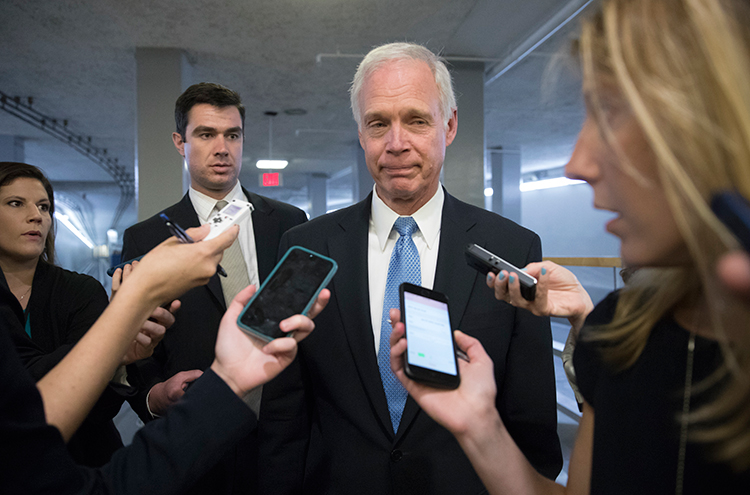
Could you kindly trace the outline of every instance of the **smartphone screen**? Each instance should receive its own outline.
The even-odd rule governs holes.
[[[442,294],[409,284],[403,284],[402,311],[406,329],[407,349],[405,371],[413,379],[445,387],[458,387],[458,371],[454,344],[449,315],[447,298]]]
[[[303,248],[296,246],[289,250],[239,316],[238,325],[242,328],[268,340],[286,336],[279,328],[279,323],[290,316],[306,313],[314,302],[318,294],[328,283],[337,269],[337,265],[333,260]]]

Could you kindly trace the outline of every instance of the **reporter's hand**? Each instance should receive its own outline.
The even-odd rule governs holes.
[[[731,291],[734,295],[750,304],[750,256],[743,251],[734,251],[725,255],[719,260],[717,268],[717,273],[724,286]]]
[[[279,338],[267,343],[244,332],[238,327],[236,321],[241,311],[256,291],[252,285],[239,292],[230,305],[221,321],[216,346],[216,357],[210,368],[229,385],[235,393],[241,396],[260,385],[268,382],[276,376],[294,360],[297,350],[297,342],[305,338],[315,328],[312,320],[326,305],[330,297],[330,292],[326,289],[322,290],[308,316],[295,315],[282,321],[279,326],[283,332],[293,332],[293,338]]]
[[[174,314],[180,306],[180,301],[176,300],[171,303],[169,310],[159,306],[154,310],[148,320],[145,321],[123,358],[121,365],[128,365],[139,360],[150,357],[153,353],[156,347],[164,337],[167,329],[173,325],[175,320]]]
[[[138,292],[141,297],[146,297],[157,306],[173,300],[186,291],[194,287],[205,284],[216,272],[216,267],[222,257],[223,251],[231,245],[238,235],[239,227],[234,226],[211,240],[189,244],[183,244],[173,236],[167,239],[143,257],[119,290],[121,292],[128,287]],[[197,241],[202,239],[211,231],[208,225],[197,228],[187,229],[187,233]]]
[[[169,407],[175,403],[184,395],[187,385],[198,378],[204,373],[200,370],[190,370],[177,373],[166,381],[158,383],[152,387],[148,395],[148,407],[153,414],[160,415],[165,414]]]
[[[179,308],[181,304],[179,300],[175,300],[170,303],[168,310],[162,307],[157,307],[152,313],[150,317],[142,326],[139,332],[129,347],[121,362],[121,365],[128,365],[141,359],[144,359],[152,355],[155,348],[165,335],[166,329],[171,327],[175,322],[174,314]],[[117,269],[113,275],[112,280],[112,295],[111,299],[113,299],[122,282],[129,277],[133,269],[140,262],[134,261],[133,263]]]
[[[390,313],[393,329],[390,340],[391,348],[391,369],[407,391],[428,415],[456,436],[467,434],[473,428],[480,428],[500,419],[495,405],[497,390],[494,378],[494,364],[478,340],[465,334],[458,330],[454,332],[456,343],[468,356],[470,361],[458,360],[461,381],[459,387],[453,390],[439,389],[416,382],[407,377],[404,371],[404,357],[408,344],[404,337],[405,327],[400,321],[400,310],[391,308]]]
[[[572,272],[561,266],[549,261],[530,263],[524,270],[538,280],[535,299],[531,302],[524,299],[520,292],[520,282],[516,275],[503,270],[496,276],[490,272],[486,280],[487,285],[494,290],[496,299],[508,302],[514,306],[528,310],[539,316],[567,317],[577,334],[589,313],[593,310],[593,304],[589,295]]]

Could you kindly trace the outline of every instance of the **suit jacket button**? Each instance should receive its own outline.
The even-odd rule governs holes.
[[[391,459],[393,462],[397,462],[401,460],[403,456],[403,452],[397,449],[392,451],[390,455]]]

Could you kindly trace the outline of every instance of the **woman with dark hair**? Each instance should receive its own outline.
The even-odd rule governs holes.
[[[52,185],[39,168],[24,163],[0,162],[0,280],[15,296],[24,314],[24,332],[14,332],[12,338],[24,364],[34,379],[38,381],[62,359],[94,323],[108,305],[108,297],[100,283],[92,277],[62,269],[54,264],[54,198]],[[106,390],[84,423],[68,444],[71,455],[78,463],[94,467],[103,465],[122,444],[119,433],[111,419],[118,413],[124,399],[133,390],[125,384],[119,385],[113,382]],[[121,364],[125,365],[148,355],[163,334],[163,325],[155,322],[147,322],[133,347]],[[171,324],[167,310],[161,310],[158,316],[165,325]]]

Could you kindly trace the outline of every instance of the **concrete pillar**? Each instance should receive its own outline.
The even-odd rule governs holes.
[[[519,186],[521,178],[521,154],[519,149],[491,149],[487,154],[491,165],[493,194],[492,201],[492,211],[518,223],[521,223],[521,195]]]
[[[353,198],[355,203],[365,199],[369,193],[373,190],[374,181],[367,168],[364,151],[358,143],[357,145],[357,162],[353,169]]]
[[[183,74],[189,66],[182,51],[175,49],[149,48],[136,48],[137,95],[135,168],[136,198],[139,221],[149,217],[166,207],[180,200],[186,189],[185,176],[187,172],[181,157],[173,145],[171,136],[175,129],[174,112],[174,103],[183,90]]]
[[[25,163],[25,151],[23,138],[9,135],[0,135],[0,161],[18,162]]]
[[[443,183],[450,194],[470,204],[484,208],[484,102],[483,94],[484,88],[484,62],[454,62],[451,67],[458,108],[458,132],[452,144],[447,148],[443,171]]]
[[[317,217],[326,213],[327,209],[327,174],[321,173],[312,173],[308,178],[308,196],[311,204],[310,213],[311,218]]]

